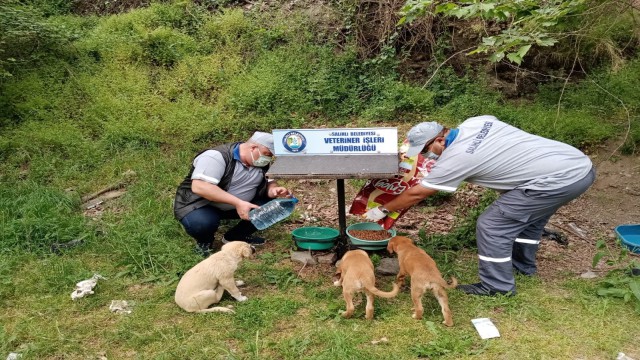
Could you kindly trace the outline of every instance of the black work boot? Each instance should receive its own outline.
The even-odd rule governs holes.
[[[493,296],[500,295],[511,296],[515,295],[513,291],[506,292],[495,290],[490,289],[485,286],[481,283],[474,283],[476,284],[457,285],[456,289],[460,290],[467,294],[473,295],[486,296]]]
[[[213,252],[214,254],[213,244],[209,243],[202,243],[198,242],[196,248],[194,249],[196,253],[206,258],[212,254]]]

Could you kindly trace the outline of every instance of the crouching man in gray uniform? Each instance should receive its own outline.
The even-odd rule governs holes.
[[[269,167],[274,151],[273,135],[269,133],[255,132],[247,142],[228,143],[203,151],[194,158],[189,172],[177,189],[174,201],[174,215],[189,235],[195,239],[201,253],[206,256],[213,251],[214,236],[222,220],[233,219],[242,219],[222,236],[222,243],[233,241],[244,241],[254,245],[261,245],[265,243],[264,238],[251,235],[258,230],[249,220],[249,211],[276,197],[291,197],[289,189],[280,186],[274,181],[268,181],[265,175]]]
[[[514,271],[527,275],[536,274],[536,255],[543,230],[551,216],[563,205],[583,194],[595,180],[595,170],[589,158],[579,150],[567,144],[530,134],[500,121],[493,116],[480,116],[467,119],[455,129],[448,129],[435,122],[428,122],[415,125],[407,134],[410,146],[406,156],[414,156],[422,152],[439,159],[430,173],[421,182],[382,207],[373,208],[365,214],[367,219],[376,221],[385,217],[388,212],[397,211],[415,204],[439,191],[454,192],[463,180],[499,191],[501,196],[486,209],[477,221],[476,232],[479,261],[480,284],[459,285],[458,289],[468,294],[479,295],[516,294]]]

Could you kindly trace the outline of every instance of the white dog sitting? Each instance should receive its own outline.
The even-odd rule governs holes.
[[[247,301],[247,297],[242,295],[238,288],[243,282],[234,280],[234,273],[242,259],[251,257],[255,250],[252,246],[245,242],[239,241],[233,241],[222,246],[220,251],[197,264],[186,272],[177,285],[175,296],[175,301],[184,311],[201,313],[212,312],[222,312],[233,313],[234,311],[227,307],[208,307],[219,302],[225,290],[238,301]]]

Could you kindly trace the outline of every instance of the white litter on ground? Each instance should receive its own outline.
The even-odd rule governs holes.
[[[9,353],[6,359],[7,360],[17,360],[22,358],[22,355],[18,353],[12,352],[10,353]]]
[[[625,353],[621,352],[620,351],[617,355],[616,360],[635,360],[630,357],[628,357]]]
[[[94,274],[92,278],[78,282],[76,285],[76,289],[71,293],[71,299],[74,300],[81,298],[94,293],[93,288],[97,285],[97,280],[101,279],[102,281],[107,279],[98,274]]]
[[[580,275],[582,277],[580,278],[589,279],[597,278],[597,274],[592,271],[588,271]]]
[[[124,314],[130,314],[134,305],[134,303],[126,300],[112,300],[112,301],[109,307],[110,311],[112,312]]]
[[[370,342],[372,343],[370,344],[375,345],[383,343],[388,343],[388,341],[389,341],[387,337],[383,337],[378,340],[374,340]]]
[[[487,339],[491,338],[500,337],[499,331],[498,330],[489,318],[478,318],[471,320],[474,326],[482,339]]]

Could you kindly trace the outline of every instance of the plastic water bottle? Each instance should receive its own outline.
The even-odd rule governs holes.
[[[294,197],[290,198],[277,198],[270,201],[258,208],[252,209],[249,213],[249,218],[252,224],[259,230],[263,230],[288,217],[293,211],[298,200],[297,198]]]

